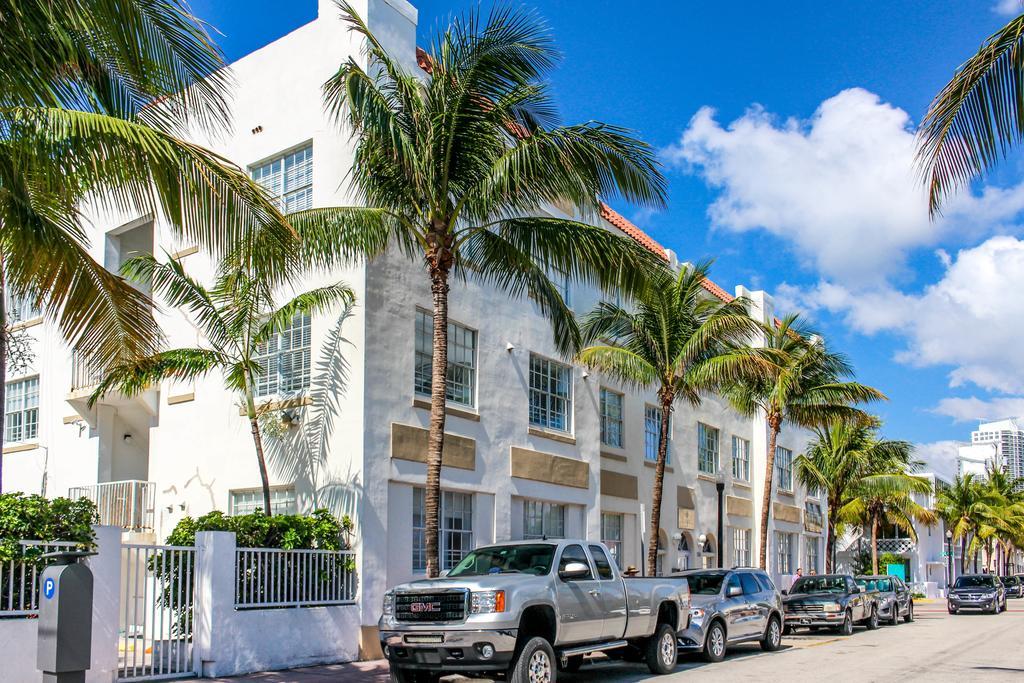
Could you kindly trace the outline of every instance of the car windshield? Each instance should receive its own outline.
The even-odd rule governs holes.
[[[892,590],[888,579],[878,579],[856,578],[856,584],[866,591],[890,591]]]
[[[1019,577],[1013,576],[1008,576],[1003,578],[1003,583],[1009,586],[1011,585],[1016,586],[1020,581]]]
[[[814,577],[804,577],[796,581],[790,589],[790,594],[806,594],[823,592],[836,593],[842,593],[846,592],[846,579],[841,576],[836,577],[820,576]]]
[[[954,588],[971,588],[975,587],[988,588],[994,587],[994,581],[992,577],[984,576],[964,576],[957,578]]]
[[[708,573],[706,574],[692,574],[686,576],[691,594],[698,595],[717,595],[720,591],[725,575],[718,573]]]
[[[545,575],[549,573],[553,562],[556,546],[551,544],[517,544],[513,545],[484,547],[471,552],[454,568],[448,573],[447,577],[472,576],[512,573],[520,573],[536,575]]]

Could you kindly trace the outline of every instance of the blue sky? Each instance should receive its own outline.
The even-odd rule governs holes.
[[[737,283],[774,292],[780,307],[805,310],[815,326],[854,361],[860,379],[884,390],[892,400],[879,408],[889,436],[918,442],[927,457],[949,458],[950,440],[966,438],[976,419],[1024,413],[1024,359],[1013,344],[1024,332],[1024,311],[1013,292],[1024,286],[1024,244],[1018,218],[1024,202],[1020,160],[1016,156],[970,193],[951,202],[942,221],[929,222],[910,170],[914,130],[932,97],[983,40],[1005,22],[1015,0],[884,2],[649,2],[625,12],[621,0],[570,2],[534,0],[531,5],[549,22],[565,60],[551,77],[565,121],[601,120],[633,128],[662,153],[670,183],[670,207],[656,214],[619,205],[620,210],[685,260],[715,259],[713,278],[730,291]],[[192,8],[222,32],[219,42],[233,60],[315,17],[316,2],[195,0]],[[426,44],[433,29],[470,4],[420,0],[420,42]]]

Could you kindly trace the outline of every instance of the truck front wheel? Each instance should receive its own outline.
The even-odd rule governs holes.
[[[645,661],[651,673],[659,675],[671,673],[675,668],[677,663],[678,651],[677,641],[675,632],[671,625],[662,622],[657,628],[654,635],[650,637],[645,648]]]
[[[539,637],[532,637],[520,650],[509,671],[508,678],[509,683],[555,683],[557,674],[554,651],[546,639]]]

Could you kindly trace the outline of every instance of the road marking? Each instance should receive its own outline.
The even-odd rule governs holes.
[[[805,646],[807,648],[820,646],[842,641],[846,638],[833,638],[825,640],[810,643]]]

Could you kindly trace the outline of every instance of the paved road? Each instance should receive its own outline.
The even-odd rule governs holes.
[[[886,683],[913,681],[972,683],[976,681],[1024,681],[1024,600],[1010,601],[1010,611],[996,616],[965,613],[950,617],[942,604],[918,605],[915,623],[884,627],[874,632],[858,628],[853,636],[846,638],[830,634],[785,636],[781,651],[764,654],[757,645],[736,647],[721,664],[707,664],[690,655],[684,658],[675,674],[663,677],[651,676],[644,667],[603,662],[585,665],[577,675],[560,674],[558,683],[682,683],[686,681],[780,681],[813,680],[831,683],[882,681]],[[258,674],[232,679],[233,683],[244,680],[265,683],[387,683],[386,663],[379,661]],[[466,679],[447,679],[453,683],[471,683]]]

